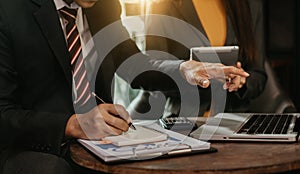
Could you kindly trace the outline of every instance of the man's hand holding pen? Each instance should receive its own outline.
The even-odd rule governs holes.
[[[97,97],[96,93],[92,92],[92,95],[98,100],[103,103],[107,103],[105,101],[98,96]],[[135,126],[133,125],[131,121],[130,121],[128,125],[129,125],[129,127],[135,130],[136,130]]]
[[[129,127],[136,128],[132,125],[132,121],[129,114],[123,106],[116,104],[112,104],[104,103],[100,104],[87,113],[83,114],[76,114],[72,115],[68,121],[66,126],[65,135],[69,137],[85,139],[93,139],[97,140],[107,136],[123,134],[121,133],[128,131]]]

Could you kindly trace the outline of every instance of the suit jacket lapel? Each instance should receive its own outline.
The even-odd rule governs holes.
[[[69,84],[72,84],[72,78],[70,61],[70,57],[69,53],[67,49],[66,43],[63,32],[62,31],[61,26],[57,13],[55,6],[52,0],[32,0],[39,5],[40,5],[40,9],[35,12],[34,14],[40,27],[46,38],[50,46],[63,70]]]
[[[183,0],[181,5],[180,7],[176,6],[178,9],[178,10],[182,16],[183,20],[194,26],[196,28],[204,35],[207,37],[207,35],[201,23],[197,13],[193,5],[192,0]]]

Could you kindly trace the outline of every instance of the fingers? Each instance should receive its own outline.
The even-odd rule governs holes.
[[[233,78],[232,83],[229,87],[229,92],[236,91],[239,89],[243,87],[243,86],[246,82],[246,77],[238,76],[236,76],[232,78],[232,80]],[[237,62],[236,67],[239,69],[243,70],[242,67],[242,66],[241,62]]]
[[[196,85],[197,85],[203,88],[208,88],[210,84],[210,81],[208,77],[207,76],[203,76],[195,74],[194,77]]]
[[[245,83],[246,83],[246,78],[250,75],[242,69],[242,64],[239,62],[237,62],[236,67],[225,67],[224,70],[225,68],[224,72],[226,75],[230,80],[230,81],[225,83],[223,87],[224,89],[228,89],[229,92],[238,91],[238,89],[242,88]]]
[[[198,84],[200,87],[204,88],[208,88],[210,84],[210,81],[207,79],[201,79]]]
[[[228,79],[230,80],[226,81],[226,82],[223,87],[224,89],[228,89],[229,92],[237,91],[241,88],[242,88],[245,83],[246,83],[246,79],[245,77],[237,76],[230,75],[229,77],[228,75]]]
[[[243,69],[232,66],[224,66],[223,68],[225,76],[230,75],[236,75],[244,77],[248,77],[251,75],[243,70]]]
[[[129,128],[128,123],[132,121],[131,120],[128,113],[123,106],[119,105],[111,104],[103,104],[99,105],[100,114],[102,115],[105,122],[115,133],[120,134],[123,132],[128,131]]]
[[[128,131],[129,127],[128,124],[131,120],[128,113],[123,106],[119,105],[111,104],[100,104],[87,113],[81,114],[76,114],[76,120],[77,118],[79,124],[78,128],[76,128],[81,134],[75,137],[77,138],[92,139],[97,140],[107,136],[115,135],[119,135],[123,132]]]
[[[217,63],[203,63],[203,66],[209,79],[225,79],[224,77],[230,76],[231,75],[244,77],[248,77],[249,75],[248,73],[244,71],[241,67],[241,63],[239,62],[237,62],[237,67],[231,66],[224,66],[223,64]],[[202,71],[204,70],[200,70],[198,71]],[[202,74],[204,74],[203,71]]]
[[[226,89],[231,87],[228,86],[232,86],[230,90],[235,90],[243,86],[247,77],[250,75],[242,69],[242,66],[240,62],[237,62],[237,67],[231,66],[223,66],[225,65],[219,63],[215,63],[199,62],[192,60],[193,61],[189,61],[183,62],[180,66],[180,71],[183,76],[187,81],[188,82],[193,85],[198,85],[203,88],[205,88],[209,87],[210,83],[210,79],[215,79],[223,83],[225,83],[226,77],[234,78],[234,79],[233,83],[228,83],[226,87]],[[239,76],[239,78],[235,78],[235,77]]]
[[[241,77],[239,76],[237,76],[231,80],[231,85],[230,83],[228,91],[231,92],[236,91],[240,88],[238,87],[242,85],[240,83],[241,81]]]
[[[241,62],[237,62],[236,67],[240,69],[242,68],[242,66]]]
[[[107,104],[107,111],[112,114],[118,117],[123,119],[123,120],[127,121],[127,123],[133,122],[132,121],[132,120],[129,115],[129,114],[126,110],[122,105],[114,104]]]
[[[239,88],[243,88],[241,87],[246,84],[246,78],[242,77],[241,78],[240,82],[241,86],[240,84]]]

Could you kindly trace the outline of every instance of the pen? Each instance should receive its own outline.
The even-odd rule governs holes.
[[[95,94],[97,93],[92,92],[92,95],[103,103],[105,104],[106,102],[102,99]],[[136,128],[131,121],[128,125],[129,127],[135,130],[136,130]]]
[[[136,130],[136,128],[131,121],[128,125],[129,127],[135,130]]]

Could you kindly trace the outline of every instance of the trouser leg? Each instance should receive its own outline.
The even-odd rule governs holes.
[[[6,161],[3,167],[3,174],[73,174],[73,171],[68,162],[62,158],[59,157],[51,154],[36,152],[30,151],[26,151],[24,152],[16,152],[16,154],[10,156]]]

